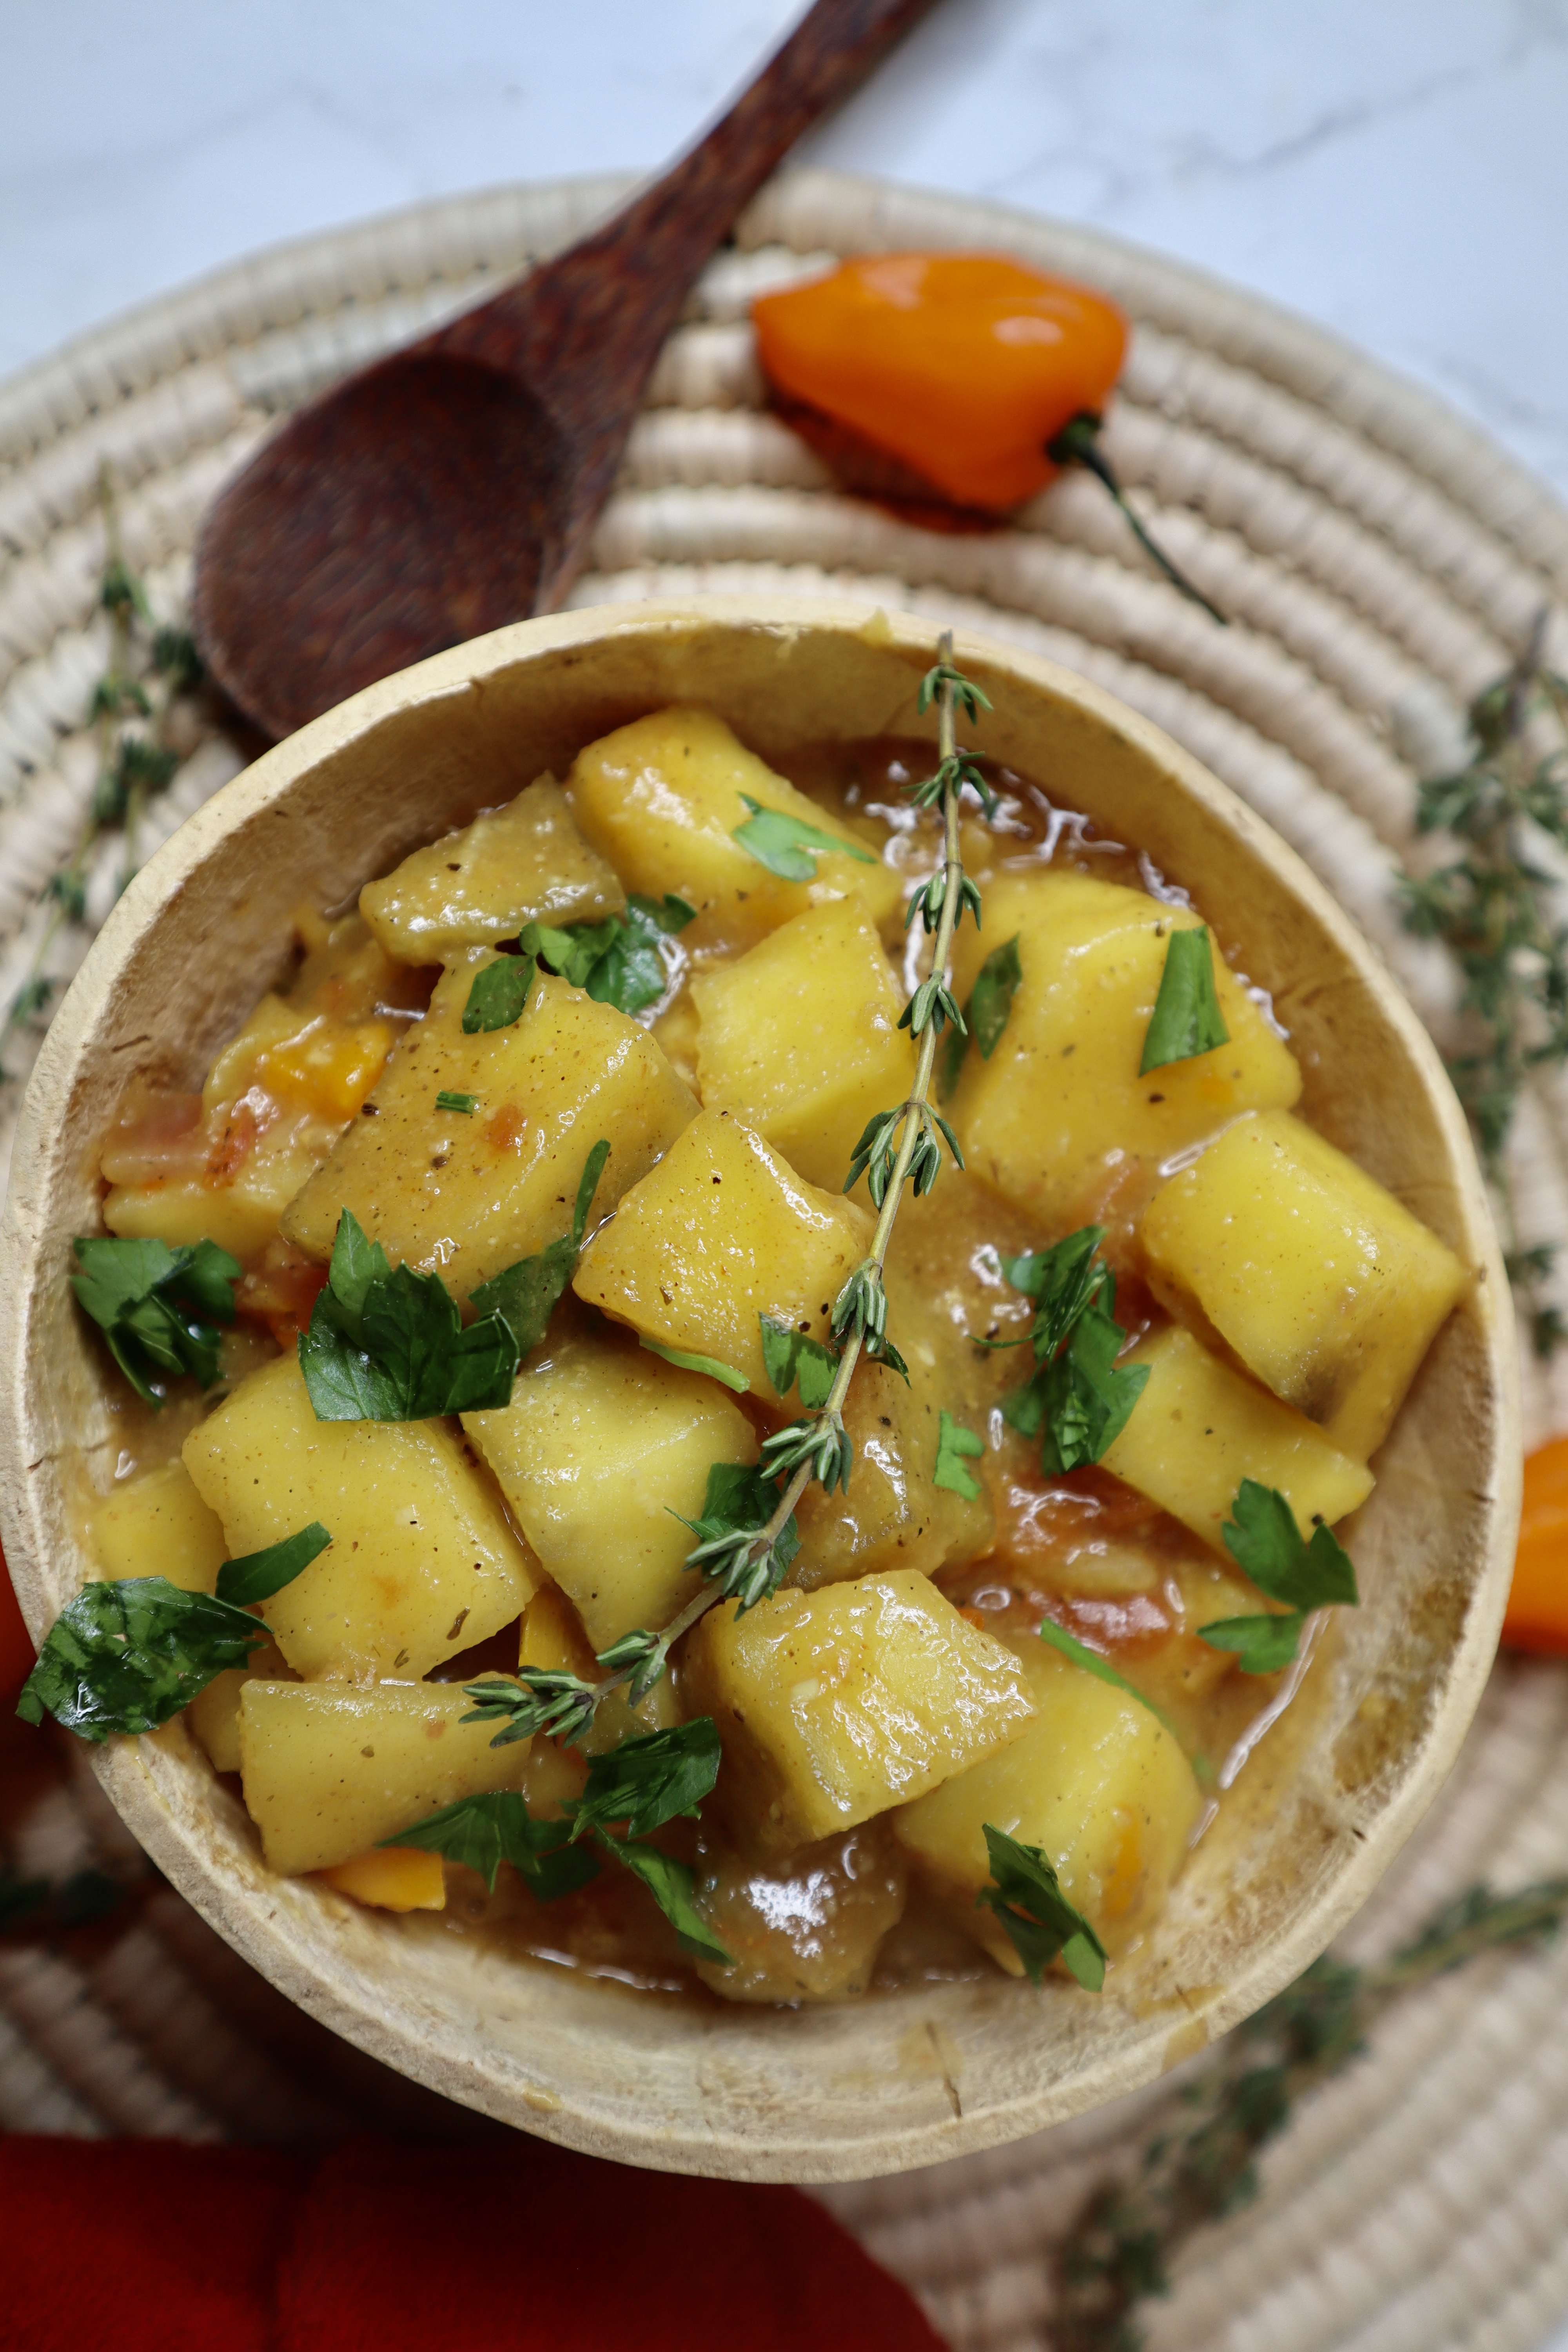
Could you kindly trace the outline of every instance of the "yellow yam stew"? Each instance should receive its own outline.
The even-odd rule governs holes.
[[[104,1235],[79,1240],[70,1278],[122,1373],[121,1474],[85,1531],[99,1572],[53,1628],[22,1703],[96,1739],[184,1719],[219,1774],[236,1775],[268,1864],[382,1906],[629,1982],[762,2003],[830,2000],[921,1976],[1062,1969],[1089,1989],[1153,1928],[1172,1881],[1357,1591],[1349,1518],[1425,1353],[1469,1278],[1449,1249],[1297,1110],[1302,1075],[1266,996],[1226,961],[1224,913],[956,742],[974,690],[942,663],[926,682],[942,739],[835,744],[775,773],[711,710],[653,710],[366,886],[353,913],[299,912],[293,968],[216,1060],[199,1096],[135,1085],[101,1150]]]

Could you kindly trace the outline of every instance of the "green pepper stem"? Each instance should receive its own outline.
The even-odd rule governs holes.
[[[1106,487],[1142,548],[1178,591],[1203,608],[1217,624],[1228,625],[1228,617],[1185,576],[1152,537],[1128,500],[1121,484],[1099,441],[1102,419],[1092,412],[1080,412],[1068,422],[1046,446],[1046,456],[1059,468],[1078,464],[1091,473]]]

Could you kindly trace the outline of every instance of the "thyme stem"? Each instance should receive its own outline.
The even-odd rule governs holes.
[[[888,1251],[913,1157],[922,1134],[941,1024],[929,1018],[921,1033],[913,1089],[902,1107],[900,1142],[876,1224],[870,1251],[860,1270],[881,1286]],[[959,827],[963,782],[955,773],[943,788],[945,885],[935,934],[931,969],[945,987],[950,983],[952,945],[964,902]],[[809,1457],[795,1466],[767,1522],[752,1536],[745,1557],[763,1559],[783,1534],[816,1472]],[[950,677],[953,635],[946,630],[939,640],[939,661],[942,673],[938,690],[939,758],[943,772],[956,762],[954,688]],[[865,1329],[857,1327],[846,1339],[829,1392],[817,1418],[819,1426],[835,1423],[839,1415],[865,1345]],[[657,1648],[661,1660],[724,1593],[716,1579],[698,1592],[659,1637]],[[594,1686],[595,1704],[637,1675],[630,1666]]]

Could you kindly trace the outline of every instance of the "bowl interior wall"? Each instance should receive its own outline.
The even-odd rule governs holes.
[[[796,2014],[662,2000],[542,1967],[509,1965],[435,1921],[396,1922],[261,1869],[250,1827],[180,1726],[103,1753],[109,1790],[160,1865],[239,1948],[303,2005],[404,2071],[507,2118],[621,2159],[761,2177],[835,2178],[930,2160],[1033,2128],[1135,2085],[1288,1981],[1368,1890],[1441,1780],[1479,1691],[1505,1593],[1516,1499],[1516,1421],[1500,1275],[1464,1128],[1427,1041],[1373,957],[1267,828],[1154,730],[1049,665],[963,643],[958,656],[995,708],[968,736],[1190,886],[1226,950],[1272,996],[1308,1071],[1308,1112],[1479,1268],[1478,1286],[1433,1349],[1352,1538],[1366,1604],[1338,1621],[1313,1700],[1265,1747],[1187,1868],[1157,1937],[1117,1971],[1102,2000],[1052,1981],[1040,1993],[998,1976]],[[799,606],[749,623],[716,601],[687,614],[637,607],[520,625],[374,688],[269,755],[181,829],[118,908],[52,1029],[27,1099],[3,1245],[11,1333],[0,1425],[5,1539],[35,1633],[41,1631],[87,1572],[74,1530],[80,1478],[108,1486],[114,1447],[101,1368],[61,1281],[72,1235],[98,1224],[97,1146],[125,1084],[137,1072],[192,1085],[282,967],[295,905],[341,906],[406,849],[510,794],[608,728],[673,699],[711,703],[765,757],[826,737],[935,733],[915,707],[931,638],[914,625]]]

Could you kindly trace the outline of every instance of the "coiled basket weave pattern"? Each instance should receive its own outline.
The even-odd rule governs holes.
[[[1298,320],[1145,252],[1024,214],[804,171],[766,189],[700,289],[659,365],[575,604],[710,590],[847,593],[989,632],[1072,665],[1152,717],[1209,764],[1301,852],[1382,951],[1441,1041],[1457,991],[1447,958],[1400,930],[1394,885],[1415,859],[1414,781],[1454,759],[1462,702],[1510,664],[1546,604],[1558,667],[1568,667],[1568,517],[1537,482],[1440,405]],[[0,1003],[26,974],[47,912],[37,895],[78,834],[96,772],[89,699],[103,667],[101,469],[115,482],[126,555],[164,617],[183,604],[196,522],[212,491],[284,409],[578,236],[628,184],[606,179],[499,189],[279,249],[136,312],[0,387]],[[1445,1979],[1385,2018],[1371,2053],[1313,2099],[1267,2158],[1262,2199],[1188,2248],[1171,2299],[1148,2310],[1153,2352],[1534,2352],[1568,2313],[1568,1944]],[[819,463],[763,407],[746,315],[751,296],[853,252],[914,246],[1002,249],[1104,288],[1137,327],[1107,446],[1145,516],[1233,623],[1219,629],[1154,575],[1097,485],[1068,478],[1003,530],[973,537],[930,534],[835,492]],[[164,1890],[97,1943],[0,1948],[0,2127],[303,2141],[370,2121],[433,2136],[489,2129],[395,2080],[291,2012]],[[1136,2151],[1156,2090],[1024,2143],[917,2174],[822,2192],[875,2253],[918,2291],[957,2352],[1009,2352],[1050,2342],[1045,2246],[1094,2184]],[[1568,1869],[1568,1669],[1503,1663],[1446,1794],[1344,1943],[1355,1958],[1388,1951],[1448,1895],[1484,1877],[1501,1888]],[[38,1776],[16,1846],[23,1872],[59,1877],[91,1862],[132,1873],[127,1838],[64,1743]],[[1524,1240],[1568,1243],[1568,1084],[1542,1079],[1516,1122],[1512,1182]],[[143,853],[242,765],[251,748],[213,723],[143,830]],[[1568,1356],[1549,1371],[1525,1362],[1528,1442],[1568,1429]],[[50,971],[68,977],[113,896],[118,852],[93,869],[87,926],[61,936]],[[24,1051],[0,1097],[0,1152],[8,1153]]]

